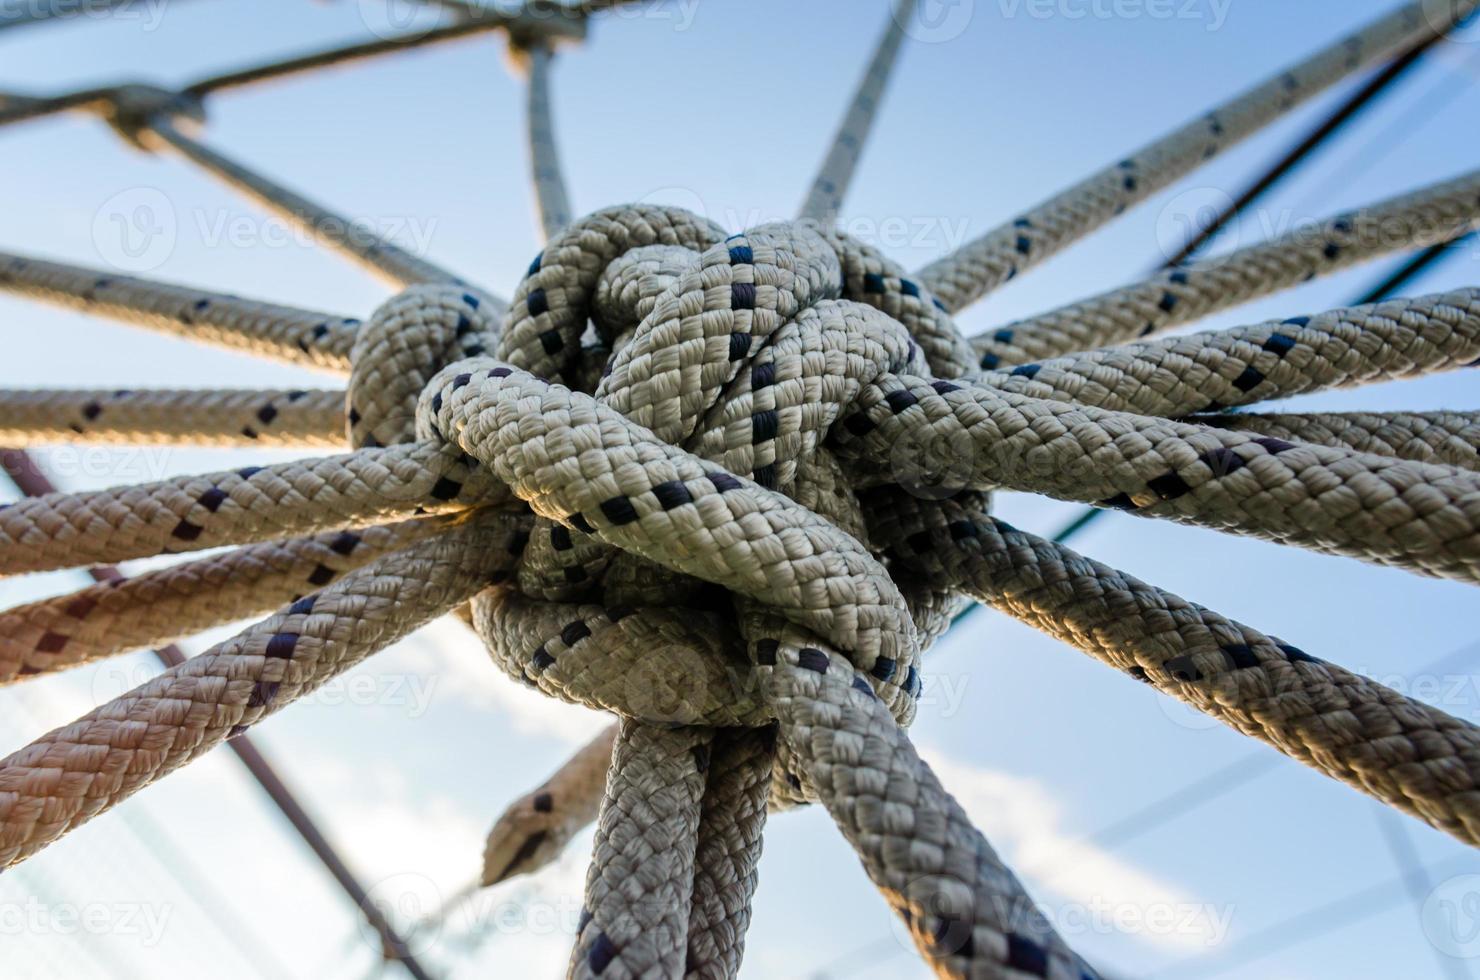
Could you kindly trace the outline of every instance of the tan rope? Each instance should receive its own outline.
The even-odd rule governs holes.
[[[160,332],[272,358],[307,367],[343,373],[349,372],[349,353],[359,321],[335,315],[248,300],[196,288],[151,281],[9,253],[0,253],[0,289],[54,304],[114,318]]]
[[[1480,843],[1480,729],[1253,629],[985,515],[980,509],[950,500],[929,508],[913,507],[905,495],[890,494],[890,507],[870,510],[891,524],[884,532],[899,558],[943,588],[958,588],[1195,707],[1305,763],[1474,844]]]
[[[233,544],[259,544],[151,574],[113,598],[88,591],[12,611],[11,677],[104,655],[166,629],[294,600],[278,615],[0,762],[0,864],[14,861],[431,617],[473,600],[469,614],[495,665],[549,694],[620,715],[572,973],[733,976],[739,965],[767,801],[777,807],[822,801],[927,956],[944,976],[1090,976],[902,734],[920,691],[919,656],[961,606],[959,593],[996,602],[1288,752],[1465,840],[1475,840],[1479,757],[1475,728],[987,517],[984,496],[1000,485],[1267,537],[1467,580],[1480,580],[1480,473],[1448,444],[1468,430],[1455,419],[1395,441],[1358,422],[1310,442],[1163,418],[1343,384],[1451,368],[1474,360],[1474,291],[1089,353],[1082,348],[1131,336],[1081,311],[1041,348],[1063,358],[1014,371],[975,375],[979,355],[947,313],[1097,226],[1222,148],[1384,53],[1443,31],[1476,1],[1424,0],[1380,22],[911,278],[877,252],[830,228],[781,223],[727,237],[707,222],[672,208],[613,207],[552,234],[499,325],[503,304],[182,134],[174,120],[200,116],[197,94],[403,46],[403,40],[341,48],[202,82],[184,94],[136,85],[101,90],[86,102],[128,140],[163,142],[400,284],[413,284],[369,319],[306,332],[299,312],[235,305],[201,331],[239,346],[350,370],[350,386],[282,422],[309,439],[343,432],[358,451],[345,455],[0,507],[0,574]],[[1136,308],[1141,284],[1101,305],[1154,330],[1390,246],[1358,228],[1329,227],[1318,258],[1290,238],[1184,272],[1187,290],[1148,322]],[[592,774],[609,747],[601,738],[498,825],[485,853],[485,879],[496,881],[538,866],[591,812]],[[193,419],[176,425],[211,439],[242,420],[229,392],[116,396],[89,418],[91,392],[49,395],[85,417],[135,434],[168,425],[162,404],[188,401]],[[88,281],[66,266],[9,272],[19,287],[153,321],[194,326],[179,316],[180,288]],[[805,207],[836,210],[901,38],[902,17],[885,33]],[[1389,207],[1413,223],[1403,242],[1473,222],[1477,188],[1462,181]],[[553,168],[546,36],[504,22],[518,48],[531,49],[532,166]],[[218,609],[183,617],[171,605],[228,574]],[[480,507],[472,513],[381,528],[391,517]],[[563,207],[553,188],[540,195],[547,233]],[[17,413],[17,434],[62,424]],[[490,512],[518,497],[534,514]]]
[[[357,451],[352,454],[165,480],[151,484],[75,494],[55,493],[0,507],[0,574],[46,570],[276,539],[337,528],[361,526],[412,513],[461,509],[470,501],[498,503],[504,496],[501,486],[451,452],[428,443]]]
[[[539,222],[546,239],[552,238],[573,219],[553,130],[550,85],[552,52],[544,45],[536,45],[525,52],[528,64],[527,101],[526,108],[529,161]]]
[[[874,121],[878,106],[889,80],[904,36],[904,26],[914,14],[916,0],[891,0],[891,16],[862,77],[825,157],[799,212],[799,220],[821,221],[838,215]]]
[[[1448,29],[1477,8],[1476,0],[1415,0],[1148,145],[919,271],[920,280],[952,311],[960,310],[1006,281],[1036,265],[1292,109],[1360,69]]]
[[[506,12],[486,7],[475,17],[466,17],[453,24],[372,41],[339,46],[250,66],[201,79],[184,87],[182,91],[195,98],[268,80],[280,79],[328,66],[340,66],[378,56],[502,29],[520,37],[549,36],[578,39],[584,36],[584,24],[582,18],[563,14],[558,4],[527,4],[525,10]]]
[[[148,132],[185,157],[250,198],[299,226],[319,240],[353,258],[365,268],[393,285],[408,285],[416,283],[460,283],[456,276],[390,242],[374,232],[248,169],[182,132],[162,115],[150,115],[146,120]]]
[[[1152,416],[1178,417],[1195,412],[1207,412],[1327,389],[1412,377],[1468,366],[1480,357],[1480,289],[1463,289],[1441,294],[1382,302],[1232,329],[1191,334],[1071,355],[990,377],[999,390]]]
[[[838,450],[861,460],[887,460],[904,445],[938,454],[955,450],[961,487],[1016,489],[1255,536],[1469,582],[1480,582],[1480,482],[1473,471],[1362,454],[1332,447],[1295,444],[1229,431],[1016,396],[982,384],[953,385],[900,375],[884,385],[865,387],[857,402],[860,412],[840,425]],[[859,486],[885,481],[889,475],[869,466],[858,468]]]
[[[683,975],[695,850],[712,733],[706,728],[664,728],[625,719],[615,744],[606,793],[598,823],[594,855],[588,875],[585,900],[568,977],[675,977]]]
[[[1480,223],[1480,171],[1330,219],[1319,226],[1297,229],[1281,237],[1213,259],[1157,273],[1149,279],[980,336],[974,341],[984,368],[1017,364],[1117,343],[1154,333],[1386,254],[1448,241]]]
[[[733,977],[738,975],[751,911],[751,898],[756,887],[774,753],[775,732],[771,729],[717,730],[712,747],[697,839],[684,975],[691,977]]]
[[[15,863],[172,770],[189,761],[470,597],[494,576],[512,567],[519,531],[511,531],[506,517],[493,513],[462,525],[443,535],[380,559],[194,658],[0,760],[0,867]]]
[[[415,520],[394,525],[330,532],[309,538],[265,542],[212,555],[16,607],[0,613],[0,684],[49,673],[130,651],[157,646],[225,624],[265,614],[280,605],[315,592],[357,568],[445,530],[448,524],[438,520]]]
[[[57,443],[104,440],[123,443],[330,448],[343,446],[343,392],[316,390],[59,390],[37,389],[29,390],[0,390],[0,445],[18,448]]]
[[[1423,462],[1480,469],[1480,412],[1392,412],[1382,413],[1350,412],[1345,413],[1273,414],[1241,414],[1195,417],[1189,420],[1200,424],[1254,433],[1268,437],[1348,448],[1358,452],[1370,453]]]
[[[612,725],[583,747],[547,781],[509,806],[490,831],[485,846],[480,883],[485,886],[496,884],[516,875],[532,873],[557,858],[567,843],[581,830],[596,818],[605,789],[606,779],[619,726]]]

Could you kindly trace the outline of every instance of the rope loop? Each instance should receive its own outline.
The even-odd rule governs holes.
[[[912,589],[908,600],[888,573],[843,465],[827,447],[828,434],[866,387],[894,375],[963,374],[974,359],[941,306],[879,253],[838,231],[808,222],[766,224],[733,236],[682,209],[636,205],[600,210],[566,229],[532,264],[499,327],[492,306],[461,286],[411,286],[378,308],[356,337],[346,409],[351,443],[363,447],[418,440],[440,443],[491,473],[530,506],[537,518],[516,569],[473,602],[473,621],[502,670],[546,693],[648,723],[760,727],[777,717],[756,671],[772,664],[776,645],[756,623],[789,624],[848,657],[866,688],[904,724],[912,719],[921,685],[917,662],[922,644],[938,626]]]
[[[494,303],[471,288],[439,284],[411,285],[381,305],[356,333],[351,353],[351,372],[346,398],[346,433],[354,448],[383,446],[415,440],[417,400],[430,378],[446,364],[485,353],[496,347],[499,329]]]

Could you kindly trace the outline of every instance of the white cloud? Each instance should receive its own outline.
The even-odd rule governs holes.
[[[1061,804],[1036,780],[994,770],[980,768],[952,759],[938,750],[921,747],[921,754],[1011,868],[1025,880],[1047,915],[1072,944],[1074,932],[1122,933],[1162,948],[1203,950],[1223,942],[1232,908],[1199,901],[1174,884],[1149,873],[1063,828]]]

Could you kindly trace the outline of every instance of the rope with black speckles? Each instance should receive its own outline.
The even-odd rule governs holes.
[[[1222,310],[1385,255],[1452,240],[1480,223],[1480,171],[1330,219],[1319,226],[1301,227],[1281,237],[1211,259],[1156,273],[1151,278],[973,338],[983,369],[1011,366],[1118,343],[1161,332]]]
[[[1421,419],[1412,412],[1348,422],[1194,414],[1300,392],[1451,369],[1477,354],[1474,290],[1087,353],[1066,339],[1052,361],[985,374],[948,314],[1363,64],[1446,28],[1476,5],[1433,0],[1410,6],[913,277],[874,250],[812,220],[731,234],[675,208],[624,206],[601,211],[554,234],[505,307],[497,298],[382,240],[333,242],[404,288],[363,324],[11,257],[0,272],[11,288],[350,375],[342,427],[329,414],[337,393],[119,395],[105,405],[96,392],[54,396],[84,421],[150,437],[164,411],[148,399],[196,398],[199,437],[218,439],[270,397],[303,440],[347,441],[341,456],[80,494],[57,494],[0,508],[0,573],[243,544],[247,547],[148,574],[116,600],[90,590],[11,611],[8,680],[120,651],[168,629],[166,615],[226,575],[220,609],[180,618],[186,629],[287,602],[279,614],[0,762],[0,862],[12,863],[437,614],[470,603],[494,664],[548,694],[616,714],[615,739],[598,739],[494,830],[484,879],[501,880],[539,866],[594,812],[596,849],[571,973],[604,977],[737,972],[767,807],[821,801],[943,976],[1092,977],[914,751],[904,732],[916,709],[922,654],[967,597],[992,602],[1255,737],[1472,843],[1480,832],[1480,740],[1475,727],[993,519],[985,492],[1004,485],[1474,580],[1480,576],[1480,477],[1452,442],[1469,430],[1463,418]],[[102,108],[108,122],[145,147],[164,142],[297,220],[325,233],[338,217],[201,145],[174,127],[195,105],[181,95],[143,86],[109,89]],[[885,31],[807,209],[838,206],[905,23]],[[1305,242],[1276,241],[1257,254],[1280,267],[1251,285],[1187,271],[1189,289],[1152,329],[1274,287],[1311,270]],[[1469,226],[1477,196],[1467,183],[1421,195],[1392,210],[1427,229]],[[531,87],[532,132],[549,136],[541,75]],[[1327,265],[1370,254],[1358,226]],[[561,206],[552,183],[540,193],[553,232]]]
[[[1477,0],[1417,0],[1398,9],[1097,173],[919,271],[918,278],[950,311],[959,311],[1007,281],[1032,268],[1296,107],[1367,65],[1396,54],[1463,21],[1477,8]]]

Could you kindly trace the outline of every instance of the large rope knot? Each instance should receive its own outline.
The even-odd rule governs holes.
[[[918,652],[940,624],[939,597],[894,583],[852,487],[857,481],[828,447],[829,434],[867,387],[892,374],[960,376],[973,363],[943,309],[899,269],[875,251],[835,231],[781,222],[728,236],[710,222],[675,208],[631,206],[598,211],[553,239],[522,281],[500,327],[489,304],[461,287],[415,286],[382,305],[356,338],[347,408],[350,438],[357,446],[428,439],[486,469],[532,509],[536,520],[513,583],[484,591],[472,605],[475,624],[501,669],[549,694],[650,723],[756,727],[776,717],[763,678],[780,654],[821,671],[835,649],[858,671],[853,685],[880,698],[903,724],[911,719],[921,686]]]

